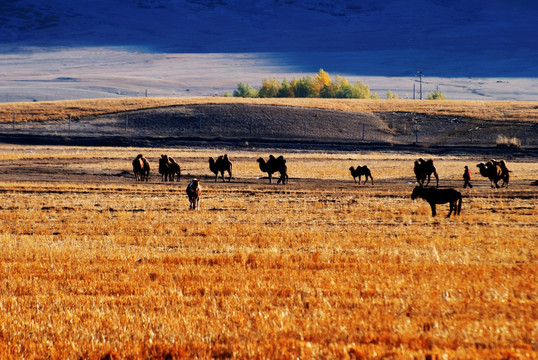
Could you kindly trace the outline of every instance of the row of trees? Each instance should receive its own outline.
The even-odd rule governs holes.
[[[330,75],[321,68],[319,73],[314,76],[307,76],[299,79],[295,78],[290,81],[286,80],[280,81],[274,78],[268,79],[263,79],[261,88],[256,89],[249,85],[244,83],[239,83],[233,94],[236,97],[258,97],[262,98],[271,97],[286,97],[309,98],[345,98],[368,99],[376,99],[380,97],[375,93],[371,92],[369,86],[362,82],[358,82],[351,84],[343,77],[337,75],[332,81]]]
[[[307,76],[299,79],[295,78],[290,81],[286,80],[280,81],[274,78],[268,79],[263,79],[261,87],[257,89],[245,83],[239,83],[233,93],[234,97],[268,98],[283,97],[310,98],[337,98],[360,99],[378,99],[380,95],[370,91],[370,86],[362,82],[358,82],[351,84],[343,77],[336,75],[332,81],[329,74],[321,68],[316,76]],[[436,91],[433,96],[428,96],[429,99],[444,99],[444,95]],[[386,95],[387,99],[398,99],[398,95],[389,90]]]

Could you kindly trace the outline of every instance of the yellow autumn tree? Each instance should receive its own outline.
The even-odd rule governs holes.
[[[325,88],[329,88],[331,84],[330,76],[328,72],[327,72],[322,69],[321,68],[314,78],[316,79],[314,91],[316,96],[319,97],[323,92]]]

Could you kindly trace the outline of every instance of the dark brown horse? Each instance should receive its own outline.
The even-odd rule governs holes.
[[[224,176],[224,172],[228,172],[229,177],[228,178],[228,182],[232,181],[231,180],[232,174],[232,163],[228,158],[227,154],[218,157],[216,161],[211,157],[209,159],[209,165],[210,169],[215,175],[215,182],[217,182],[219,177],[218,175],[220,172],[223,182],[225,181]]]
[[[370,169],[365,165],[363,166],[358,165],[356,169],[354,169],[352,165],[349,169],[353,178],[356,184],[356,177],[360,178],[359,179],[359,185],[361,181],[361,176],[364,175],[365,179],[363,185],[368,181],[368,178],[372,179],[371,180],[372,185],[374,185],[373,177],[372,177]]]
[[[425,200],[430,204],[432,212],[432,216],[436,216],[436,204],[450,203],[450,210],[447,217],[451,216],[452,212],[454,212],[454,215],[459,215],[461,211],[462,203],[462,197],[461,193],[454,189],[448,189],[426,188],[416,186],[413,191],[411,197],[413,201],[418,197],[419,197]]]

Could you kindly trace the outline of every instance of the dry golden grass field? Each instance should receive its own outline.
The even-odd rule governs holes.
[[[288,185],[269,184],[255,163],[258,156],[269,157],[269,150],[56,147],[0,145],[0,327],[0,358],[29,359],[249,358],[268,359],[535,359],[538,355],[538,216],[536,179],[538,164],[534,158],[506,159],[512,174],[509,188],[492,190],[475,165],[486,157],[434,156],[442,187],[455,187],[464,194],[462,215],[446,219],[449,205],[440,205],[435,219],[426,201],[409,199],[414,185],[413,160],[426,154],[286,151],[290,180]],[[183,177],[179,183],[162,183],[157,170],[157,158],[164,152],[181,162]],[[215,183],[206,160],[226,152],[233,163],[234,177],[230,183]],[[130,161],[141,151],[153,165],[149,182],[135,183]],[[202,180],[203,191],[200,211],[189,211],[185,188],[194,175]],[[355,185],[347,168],[361,164],[370,166],[376,184]],[[461,175],[466,164],[473,170],[473,189],[463,189]]]

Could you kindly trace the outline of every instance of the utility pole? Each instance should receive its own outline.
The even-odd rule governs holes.
[[[419,76],[420,88],[420,97],[419,97],[421,101],[423,98],[422,83],[422,79],[423,75],[422,71],[420,71],[416,74]]]

